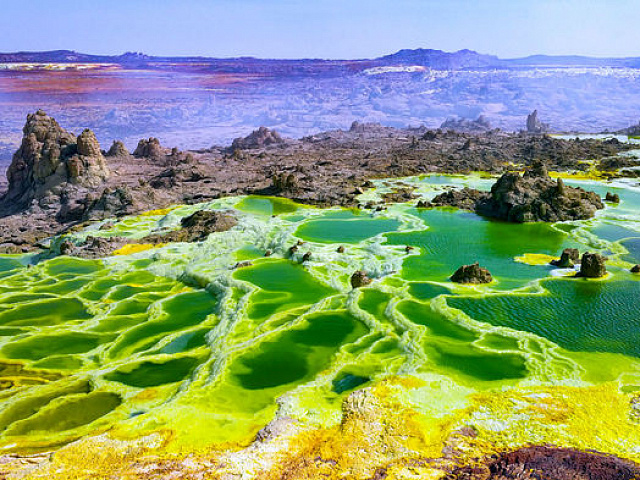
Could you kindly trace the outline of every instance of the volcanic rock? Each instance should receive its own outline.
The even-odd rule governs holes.
[[[475,264],[461,266],[450,278],[452,282],[467,284],[483,284],[492,282],[493,279],[490,273],[486,268],[480,267],[478,262],[474,263]]]
[[[579,250],[574,248],[567,248],[563,250],[563,251],[559,260],[551,260],[550,264],[562,268],[572,268],[579,260]]]
[[[231,151],[262,148],[274,144],[281,144],[286,142],[284,140],[277,131],[269,129],[261,125],[261,127],[245,137],[240,137],[233,140],[231,147]]]
[[[605,201],[612,203],[616,203],[616,204],[620,202],[620,198],[618,194],[612,194],[611,192],[607,192],[605,197]]]
[[[575,276],[589,278],[599,278],[605,276],[607,272],[605,264],[607,258],[597,253],[590,253],[588,252],[583,254],[581,261],[580,272]]]
[[[233,214],[229,212],[205,210],[200,210],[186,217],[181,220],[181,229],[173,231],[163,235],[150,235],[140,240],[140,243],[157,243],[180,242],[198,242],[206,240],[211,233],[227,231],[237,225],[237,219]]]
[[[135,204],[130,188],[126,187],[118,187],[114,188],[105,188],[97,199],[92,199],[90,195],[85,202],[86,207],[83,216],[83,220],[100,220],[113,217],[119,217],[133,213]],[[64,219],[60,220],[64,223]]]
[[[640,466],[633,462],[610,455],[592,451],[585,452],[573,449],[544,446],[527,446],[515,451],[501,453],[487,458],[470,466],[465,466],[454,469],[446,478],[452,480],[619,480],[640,478]]]
[[[450,190],[437,196],[432,199],[430,206],[455,206],[462,209],[470,210],[474,210],[479,200],[485,197],[486,193],[481,192],[478,190],[465,187],[463,189],[457,190]]]
[[[475,120],[471,120],[466,118],[454,117],[448,118],[441,124],[440,129],[443,130],[451,130],[459,132],[472,133],[483,133],[491,130],[492,126],[486,117],[481,115]]]
[[[272,184],[273,188],[279,192],[291,192],[297,190],[299,183],[297,177],[292,173],[282,173],[274,175],[272,180]]]
[[[85,130],[77,138],[65,130],[42,110],[38,110],[36,113],[28,115],[23,131],[22,146],[17,150],[7,171],[8,189],[2,200],[5,206],[15,211],[26,208],[35,200],[39,200],[49,196],[58,196],[67,189],[63,186],[68,183],[85,187],[95,187],[106,180],[110,174],[96,137],[91,130]],[[50,198],[43,203],[55,205],[57,200]]]
[[[549,125],[540,121],[538,117],[538,111],[534,110],[531,114],[528,115],[526,123],[527,132],[537,134],[544,133],[549,131]]]
[[[560,178],[556,181],[550,178],[544,165],[540,162],[535,162],[522,176],[515,172],[504,173],[487,193],[467,188],[449,191],[435,197],[431,202],[435,205],[448,205],[470,210],[474,210],[477,214],[517,223],[540,221],[552,222],[587,219],[593,217],[597,209],[604,208],[602,201],[596,193],[573,187],[565,186]]]
[[[150,139],[144,139],[140,140],[136,148],[133,153],[134,156],[139,157],[146,157],[156,161],[160,160],[165,157],[167,152],[166,149],[161,146],[159,139],[152,137]]]
[[[366,272],[360,270],[355,272],[354,272],[350,279],[350,283],[354,289],[367,286],[372,283],[372,279],[367,276]]]
[[[112,157],[120,157],[129,156],[130,153],[122,141],[114,141],[108,152],[107,151],[107,156]]]

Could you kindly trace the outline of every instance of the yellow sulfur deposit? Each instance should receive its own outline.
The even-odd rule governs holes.
[[[559,257],[549,255],[545,254],[529,253],[524,254],[513,259],[517,262],[522,263],[529,265],[547,265],[554,260],[558,260]]]
[[[164,246],[165,244],[127,244],[119,249],[114,251],[111,255],[129,255]]]

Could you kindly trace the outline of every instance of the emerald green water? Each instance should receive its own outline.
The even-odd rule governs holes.
[[[76,242],[91,234],[141,237],[153,231],[178,228],[180,218],[203,208],[236,210],[239,226],[196,244],[174,244],[126,256],[111,257],[98,261],[58,257],[50,259],[25,256],[0,256],[0,445],[56,445],[104,428],[120,427],[143,431],[167,428],[180,430],[195,418],[206,419],[206,432],[219,441],[252,434],[275,413],[278,399],[338,409],[343,396],[391,375],[410,373],[444,377],[475,391],[519,385],[619,381],[621,389],[632,389],[640,363],[637,304],[640,293],[640,277],[627,270],[640,259],[640,193],[629,187],[619,187],[620,205],[610,206],[591,221],[560,224],[511,224],[489,220],[454,209],[417,210],[411,205],[395,205],[383,212],[307,208],[287,200],[255,197],[221,199],[208,204],[180,207],[166,214],[130,217],[99,231],[99,224],[68,236]],[[575,279],[548,265],[530,265],[515,259],[531,253],[558,256],[567,247],[607,253],[609,277],[599,280]],[[436,176],[404,180],[427,200],[450,184],[488,188],[490,178]],[[496,281],[487,286],[460,286],[448,280],[460,265],[476,261],[490,270]],[[348,279],[355,270],[364,270],[374,281],[366,288],[352,289]],[[373,200],[390,187],[381,183],[380,189],[367,192],[362,201]],[[288,249],[299,241],[304,242],[294,255]],[[234,269],[237,262],[246,260],[252,265]],[[614,189],[596,184],[599,193]]]

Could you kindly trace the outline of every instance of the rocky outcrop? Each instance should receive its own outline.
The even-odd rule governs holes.
[[[430,206],[455,206],[455,207],[467,210],[474,210],[479,200],[485,198],[486,194],[475,189],[465,187],[462,189],[453,189],[439,195],[432,200],[430,205],[426,203],[422,205],[422,208],[427,208]]]
[[[286,142],[284,140],[277,131],[262,126],[245,137],[240,137],[233,140],[231,148],[232,151],[250,149],[264,148],[264,147],[275,144],[281,144]]]
[[[620,198],[618,194],[615,194],[610,192],[606,192],[605,199],[607,202],[616,204],[620,203]]]
[[[87,187],[96,187],[107,179],[110,173],[96,137],[91,130],[85,130],[77,137],[66,131],[51,117],[40,109],[36,113],[28,115],[23,131],[22,144],[14,156],[7,172],[8,190],[2,199],[4,206],[18,210],[26,208],[35,200],[39,200],[51,195],[58,195],[65,190],[65,184]]]
[[[490,273],[486,268],[480,267],[478,262],[470,265],[464,265],[458,268],[454,274],[450,278],[451,281],[464,284],[485,284],[493,281],[492,275]]]
[[[130,153],[122,141],[114,141],[108,152],[107,151],[107,156],[112,157],[125,157],[130,155]]]
[[[526,127],[528,133],[538,134],[545,133],[549,131],[549,125],[540,121],[538,117],[538,111],[534,110],[532,113],[527,116]]]
[[[595,193],[572,187],[565,186],[561,179],[555,180],[550,178],[544,165],[538,162],[534,164],[521,175],[515,172],[508,172],[501,176],[488,193],[466,188],[447,192],[437,196],[432,200],[433,204],[439,206],[447,205],[474,211],[481,215],[518,223],[539,221],[552,222],[589,219],[593,217],[598,209],[604,208],[601,198]]]
[[[134,156],[139,157],[144,157],[148,158],[152,160],[158,161],[164,158],[167,154],[167,149],[163,148],[160,143],[159,139],[152,137],[148,139],[144,139],[140,140],[136,148],[133,153]]]
[[[292,173],[281,173],[273,176],[272,182],[272,187],[278,192],[293,192],[298,189],[299,183],[297,177]]]
[[[465,118],[455,117],[448,118],[441,124],[440,129],[443,130],[450,130],[467,133],[483,133],[491,130],[492,128],[491,124],[485,116],[481,115],[475,120]]]
[[[575,264],[579,262],[579,250],[574,248],[567,248],[563,250],[563,251],[559,260],[552,260],[550,265],[556,266],[562,268],[573,268]]]
[[[580,265],[580,272],[575,276],[587,278],[599,278],[605,276],[607,272],[605,263],[607,258],[597,253],[592,253],[588,252],[583,254]]]
[[[186,217],[181,220],[181,229],[169,232],[163,235],[153,235],[142,238],[139,242],[144,243],[194,242],[198,242],[206,240],[211,233],[227,231],[237,225],[237,219],[232,213],[228,212],[205,210],[200,210]]]
[[[227,231],[238,224],[235,216],[229,212],[201,210],[181,220],[181,229],[162,234],[149,235],[138,239],[133,239],[114,236],[110,237],[98,237],[88,236],[83,243],[77,245],[67,240],[63,240],[58,247],[52,248],[62,255],[68,255],[86,258],[104,258],[125,245],[148,244],[157,245],[175,242],[197,242],[204,241],[211,233]],[[249,266],[252,262],[239,262],[233,268],[238,268]]]
[[[584,452],[576,449],[534,445],[525,447],[518,450],[493,455],[472,465],[455,468],[446,478],[452,480],[604,480],[619,480],[640,478],[640,465],[633,462],[610,455],[593,451]]]
[[[360,270],[353,273],[350,279],[351,286],[355,289],[367,286],[372,283],[372,279],[367,276],[366,272]]]

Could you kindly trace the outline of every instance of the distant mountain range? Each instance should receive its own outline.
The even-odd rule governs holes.
[[[291,60],[269,59],[260,59],[252,57],[222,58],[198,57],[173,57],[151,56],[135,52],[129,52],[115,56],[87,54],[66,50],[35,52],[0,53],[0,63],[103,63],[116,64],[126,68],[171,68],[176,64],[204,69],[228,72],[259,73],[277,66],[286,73],[309,73],[310,66],[314,72],[347,71],[353,73],[367,68],[402,65],[422,66],[442,70],[460,70],[476,68],[496,68],[549,67],[617,67],[640,68],[640,57],[616,58],[604,58],[580,56],[557,56],[537,55],[514,59],[501,59],[496,56],[483,54],[470,50],[451,52],[429,49],[404,49],[392,54],[373,59],[337,60],[307,59]]]

